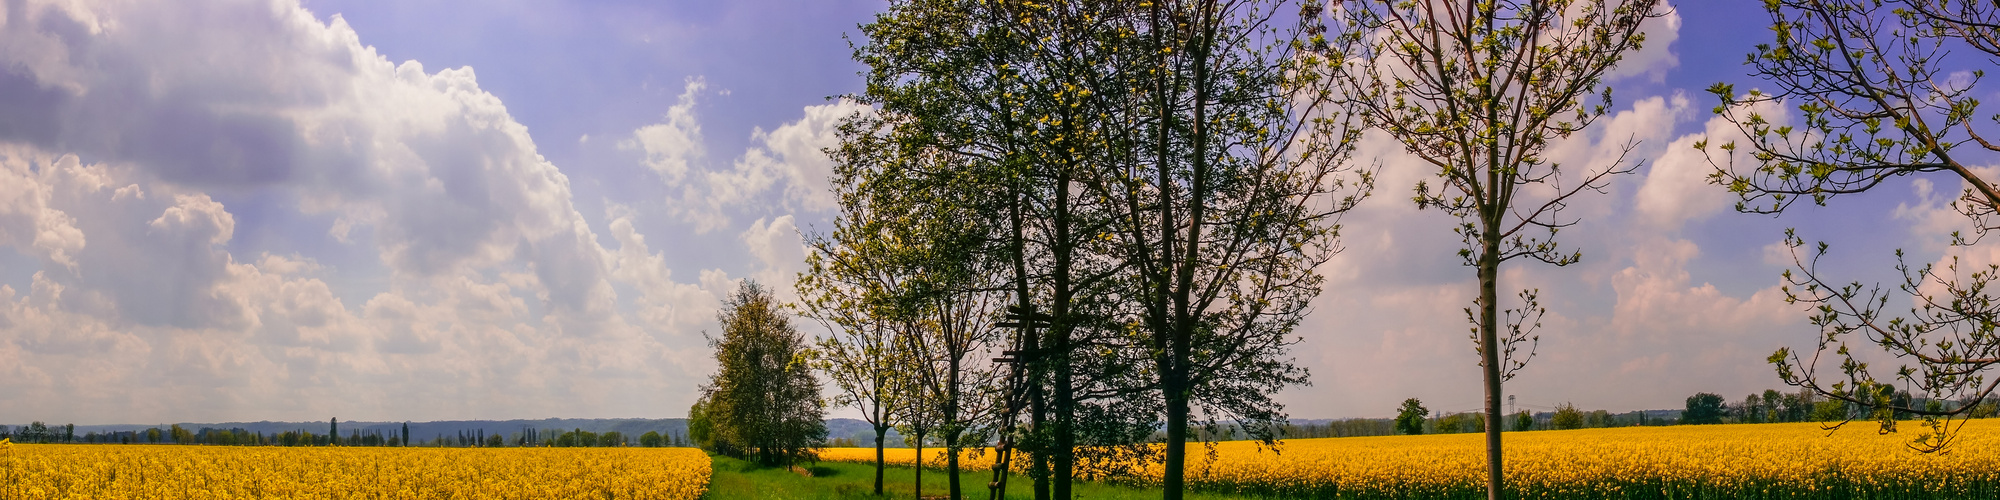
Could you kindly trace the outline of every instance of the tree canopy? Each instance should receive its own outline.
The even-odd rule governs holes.
[[[727,301],[718,318],[723,333],[709,340],[715,350],[719,369],[703,388],[703,397],[691,411],[690,433],[712,451],[749,459],[765,465],[787,465],[814,458],[813,451],[823,444],[827,436],[819,383],[810,366],[810,351],[804,337],[791,324],[788,316],[766,288],[745,279]],[[693,420],[702,422],[698,431]]]

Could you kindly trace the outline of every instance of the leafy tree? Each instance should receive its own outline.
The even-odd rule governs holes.
[[[903,330],[891,322],[886,296],[898,281],[885,261],[888,243],[879,237],[897,219],[880,213],[875,208],[880,199],[867,183],[871,167],[878,167],[872,124],[880,123],[864,116],[852,118],[841,125],[843,147],[830,152],[836,163],[834,188],[842,209],[832,234],[809,237],[808,271],[801,274],[795,286],[799,290],[805,315],[821,322],[832,335],[817,340],[816,365],[841,391],[834,404],[855,407],[874,430],[876,453],[874,494],[883,494],[886,432],[897,425],[893,418],[897,395],[894,378],[902,375],[902,363],[894,357],[901,340],[897,335]]]
[[[1395,428],[1398,434],[1415,435],[1423,434],[1425,421],[1430,411],[1424,407],[1418,398],[1410,398],[1402,402],[1395,421]]]
[[[1103,257],[1106,219],[1101,197],[1088,196],[1079,182],[1100,166],[1102,140],[1092,132],[1118,126],[1125,117],[1086,111],[1098,71],[1112,67],[1100,55],[1116,50],[1103,36],[1110,25],[1074,20],[1107,18],[1104,14],[1131,8],[1119,2],[1048,4],[1001,2],[912,0],[892,2],[887,13],[863,28],[871,43],[856,50],[856,58],[871,67],[869,91],[857,99],[881,105],[889,140],[901,158],[950,157],[954,162],[905,162],[900,186],[965,186],[955,204],[981,214],[968,220],[994,222],[984,254],[1013,268],[1004,274],[1012,286],[1014,307],[1026,320],[1016,322],[1006,383],[1010,390],[1001,403],[994,491],[1004,489],[1006,466],[1015,448],[1030,451],[1037,498],[1068,497],[1079,441],[1093,436],[1078,420],[1092,416],[1118,416],[1129,424],[1152,415],[1132,411],[1149,405],[1121,405],[1125,412],[1091,412],[1093,400],[1130,397],[1137,389],[1126,383],[1099,384],[1089,370],[1115,373],[1136,362],[1129,356],[1094,356],[1093,337],[1111,330],[1090,328],[1101,320],[1119,263]],[[1097,432],[1098,449],[1131,441],[1131,436]],[[1012,422],[1024,411],[1031,422],[1024,433],[1015,431]],[[925,165],[954,167],[925,170]]]
[[[1444,416],[1437,424],[1437,433],[1445,433],[1483,432],[1483,420],[1482,415],[1475,413],[1452,413]]]
[[[1551,427],[1557,430],[1570,430],[1584,428],[1586,415],[1572,404],[1565,402],[1557,407],[1551,419]]]
[[[1813,406],[1809,418],[1819,422],[1843,422],[1853,418],[1852,404],[1847,401],[1836,399],[1817,401]]]
[[[734,451],[726,452],[721,448],[729,443],[716,440],[714,425],[709,416],[707,409],[709,405],[708,396],[704,394],[690,407],[688,420],[687,430],[690,443],[696,447],[718,453],[733,455]]]
[[[1322,27],[1310,16],[1294,20],[1280,13],[1319,11],[1317,2],[1146,2],[1106,19],[1116,43],[1116,72],[1088,90],[1096,97],[1083,109],[1131,123],[1089,132],[1104,134],[1105,162],[1085,184],[1110,203],[1115,258],[1128,268],[1120,323],[1128,323],[1165,408],[1164,499],[1180,499],[1184,493],[1190,423],[1233,420],[1267,443],[1283,418],[1282,406],[1269,397],[1286,386],[1305,384],[1307,373],[1285,353],[1299,339],[1292,334],[1324,282],[1314,269],[1338,251],[1338,219],[1371,191],[1374,171],[1349,163],[1361,124],[1336,102],[1326,72],[1343,57],[1319,51],[1310,42]]]
[[[1520,411],[1515,414],[1512,429],[1517,432],[1533,430],[1535,422],[1534,418],[1528,411]]]
[[[1767,389],[1762,394],[1760,400],[1760,409],[1764,422],[1784,422],[1789,421],[1783,413],[1782,408],[1784,395],[1773,389]]]
[[[1500,264],[1522,257],[1562,267],[1580,261],[1580,252],[1563,252],[1555,240],[1557,230],[1579,222],[1559,214],[1580,192],[1601,190],[1613,175],[1633,171],[1621,155],[1604,160],[1595,170],[1565,167],[1543,156],[1550,142],[1583,130],[1610,108],[1610,89],[1601,80],[1625,54],[1637,50],[1644,38],[1639,26],[1647,19],[1664,15],[1657,0],[1525,0],[1494,2],[1368,0],[1346,3],[1334,12],[1341,18],[1332,46],[1348,64],[1335,74],[1353,108],[1395,139],[1435,176],[1417,184],[1415,200],[1419,209],[1436,208],[1461,219],[1452,229],[1465,242],[1458,255],[1477,272],[1479,295],[1467,312],[1483,371],[1487,425],[1488,498],[1502,497],[1501,386],[1534,355],[1541,309],[1535,289],[1521,291],[1522,307],[1504,312],[1499,308]]]
[[[1911,267],[1900,249],[1894,254],[1904,283],[1892,289],[1841,280],[1817,267],[1830,248],[1823,242],[1809,249],[1794,230],[1784,234],[1794,265],[1784,273],[1788,300],[1813,306],[1810,320],[1822,331],[1810,356],[1783,347],[1769,357],[1784,382],[1860,408],[1856,414],[1877,420],[1885,431],[1893,429],[1897,413],[1923,415],[1929,431],[1915,440],[1917,448],[1934,452],[1950,444],[1949,422],[1975,405],[1918,405],[1916,401],[1979,401],[1992,394],[2000,379],[1985,376],[2000,359],[2000,331],[1992,319],[2000,305],[1988,288],[2000,274],[1998,265],[1962,266],[1956,249],[1974,246],[1995,226],[2000,197],[1993,171],[1980,168],[2000,144],[1986,137],[2000,121],[1979,112],[1982,74],[2000,53],[2000,3],[1928,0],[1773,0],[1764,2],[1776,39],[1760,46],[1746,59],[1754,77],[1773,89],[1737,94],[1733,85],[1719,83],[1709,89],[1721,101],[1715,112],[1736,122],[1746,141],[1725,141],[1715,147],[1725,156],[1709,179],[1739,195],[1738,211],[1776,214],[1805,199],[1822,206],[1834,197],[1871,191],[1893,177],[1939,174],[1964,186],[1952,207],[1963,216],[1972,233],[1951,232],[1949,257],[1937,263]],[[1890,376],[1872,371],[1867,349],[1851,349],[1850,343],[1871,345],[1901,362]],[[1895,386],[1899,382],[1924,394],[1899,406]],[[1890,297],[1900,295],[1915,305],[1905,315],[1890,311]],[[1801,123],[1788,126],[1778,105],[1795,103]],[[1737,165],[1739,148],[1749,154],[1745,165]],[[1823,356],[1833,367],[1818,365]]]
[[[648,431],[640,436],[639,441],[641,447],[659,447],[663,446],[663,436],[656,431]]]
[[[835,190],[841,196],[843,213],[832,236],[816,239],[812,270],[800,276],[801,287],[808,291],[807,311],[837,333],[823,342],[822,369],[828,371],[847,393],[843,400],[875,413],[878,442],[890,424],[887,410],[899,396],[930,407],[915,409],[936,417],[935,435],[947,450],[946,468],[952,498],[961,497],[957,450],[985,440],[974,432],[992,408],[993,369],[977,356],[996,350],[998,309],[1005,304],[1003,261],[987,251],[997,229],[970,199],[978,198],[978,186],[952,174],[966,170],[961,156],[928,148],[908,150],[875,135],[879,122],[864,116],[846,121],[842,146],[836,153]],[[904,388],[905,392],[889,392],[892,385]]]
[[[1723,396],[1717,394],[1702,392],[1686,399],[1686,409],[1682,412],[1681,423],[1689,425],[1712,424],[1721,424],[1725,412]]]
[[[914,0],[891,3],[890,12],[864,28],[870,40],[855,56],[871,68],[867,96],[894,125],[897,147],[962,160],[985,190],[963,191],[987,220],[1005,220],[997,252],[1013,261],[1016,373],[1006,378],[1026,396],[1005,402],[1000,426],[1005,430],[1020,407],[1030,408],[1031,430],[1019,444],[1033,454],[1038,498],[1067,497],[1081,449],[1097,452],[1148,434],[1153,418],[1166,419],[1165,484],[1169,497],[1180,495],[1191,413],[1208,420],[1281,420],[1269,393],[1303,381],[1304,373],[1282,358],[1293,324],[1320,282],[1310,269],[1332,252],[1332,219],[1365,192],[1366,178],[1348,179],[1343,159],[1354,135],[1310,66],[1331,60],[1298,50],[1311,25],[1282,29],[1293,6],[1315,11],[1314,3],[1240,1],[1182,4],[1114,2],[1055,3]],[[1003,446],[1017,438],[1003,432]]]
[[[1610,413],[1605,410],[1594,410],[1588,414],[1585,423],[1585,427],[1598,428],[1611,427],[1617,425]]]
[[[717,315],[723,335],[709,338],[711,346],[715,349],[719,370],[703,388],[707,405],[703,410],[714,439],[724,444],[716,447],[767,466],[789,465],[810,459],[826,438],[823,403],[819,397],[819,384],[809,364],[809,349],[803,336],[790,323],[789,317],[768,290],[751,281],[744,281]]]

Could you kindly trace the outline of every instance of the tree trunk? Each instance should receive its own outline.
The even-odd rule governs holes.
[[[1178,382],[1162,388],[1167,404],[1166,454],[1167,460],[1164,465],[1163,478],[1163,500],[1182,500],[1186,483],[1184,477],[1188,434],[1188,415],[1189,405],[1187,393]]]
[[[1069,209],[1071,176],[1065,171],[1059,173],[1055,181],[1054,264],[1051,312],[1054,319],[1050,329],[1055,357],[1053,388],[1054,392],[1054,443],[1053,498],[1065,500],[1073,498],[1072,490],[1075,462],[1075,408],[1074,404],[1072,327],[1069,317],[1074,294],[1071,281],[1074,245],[1070,241],[1072,218]]]
[[[948,474],[949,492],[949,498],[952,500],[962,500],[961,487],[959,473],[959,454],[956,446],[948,446],[946,449],[949,455],[946,459],[946,470]],[[956,442],[957,437],[954,437],[952,442]]]
[[[923,444],[923,433],[916,433],[917,443],[915,447],[916,454],[915,478],[914,482],[915,498],[918,500],[922,500],[923,494],[922,473],[924,469]]]
[[[885,442],[887,426],[876,426],[875,430],[876,446],[876,461],[874,487],[874,494],[878,496],[883,494],[885,466]]]
[[[1502,431],[1504,424],[1501,409],[1502,392],[1501,367],[1497,337],[1497,278],[1499,262],[1499,236],[1497,226],[1489,221],[1484,226],[1481,237],[1482,251],[1477,262],[1480,291],[1479,332],[1479,345],[1485,385],[1485,410],[1487,422],[1486,434],[1488,471],[1487,483],[1489,500],[1500,500],[1504,498],[1502,467]]]

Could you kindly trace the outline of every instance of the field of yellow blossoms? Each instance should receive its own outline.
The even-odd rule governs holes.
[[[1830,434],[1815,423],[1648,427],[1507,433],[1504,449],[1510,499],[1800,499],[1933,498],[2000,499],[2000,419],[1970,421],[1947,452],[1925,455],[1905,447],[1920,425],[1907,421],[1904,433],[1880,435],[1872,422],[1857,422]],[[1484,434],[1437,435],[1286,440],[1275,451],[1249,442],[1219,442],[1211,462],[1201,447],[1191,447],[1188,484],[1198,490],[1280,498],[1433,499],[1484,498]],[[873,463],[873,448],[837,448],[822,452],[822,460]],[[963,468],[990,468],[992,453],[981,450],[963,459]],[[889,460],[904,465],[915,463],[912,449],[889,449]],[[1153,463],[1136,483],[1156,482],[1161,469]],[[942,455],[926,452],[928,466],[939,467]]]
[[[705,494],[711,470],[709,457],[693,448],[457,448],[237,447],[211,446],[0,444],[0,498],[15,500],[66,499],[510,499],[638,499],[693,500]]]

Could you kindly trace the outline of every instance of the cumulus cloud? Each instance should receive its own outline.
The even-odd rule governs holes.
[[[692,110],[701,87],[700,78],[689,79],[688,90],[670,111],[665,122],[640,127],[621,146],[627,149],[642,149],[647,153],[642,162],[655,170],[678,196],[670,202],[673,212],[703,234],[729,225],[733,211],[763,208],[761,215],[830,211],[836,206],[829,185],[833,165],[823,150],[839,145],[837,127],[846,117],[873,112],[870,107],[844,98],[828,104],[803,107],[801,118],[768,131],[758,127],[751,131],[752,146],[725,168],[694,168],[700,164],[699,149],[683,145],[698,142],[700,127]],[[769,203],[772,196],[778,197],[777,203]]]
[[[609,250],[574,206],[568,177],[539,154],[532,139],[467,67],[431,72],[415,61],[392,63],[360,40],[338,15],[323,23],[294,2],[220,0],[196,3],[27,1],[0,5],[0,9],[0,246],[42,261],[27,290],[0,284],[0,356],[16,361],[0,367],[10,390],[0,397],[1,419],[53,419],[86,422],[251,418],[498,418],[585,414],[675,415],[693,387],[679,382],[700,366],[690,331],[713,306],[701,286],[678,283],[626,217],[614,217]],[[245,225],[228,200],[256,193],[260,220],[319,225],[336,241],[371,248],[374,261],[323,262],[312,253],[231,253]],[[613,282],[637,288],[638,297],[622,306]],[[54,410],[29,401],[74,401]],[[342,269],[380,269],[376,277]]]
[[[619,148],[628,150],[639,149],[645,153],[644,163],[670,184],[683,182],[692,163],[699,160],[704,154],[702,142],[701,128],[694,113],[698,95],[706,88],[705,81],[698,77],[689,77],[686,82],[685,87],[676,104],[670,107],[663,122],[642,127],[634,131],[631,138],[619,142]],[[589,138],[586,134],[578,141],[583,142]]]
[[[1672,50],[1682,23],[1678,10],[1670,5],[1663,7],[1668,10],[1664,16],[1650,19],[1641,24],[1640,31],[1645,38],[1640,50],[1626,55],[1605,77],[1612,80],[1630,77],[1643,77],[1655,82],[1663,81],[1666,72],[1679,66],[1677,53]]]
[[[1709,183],[1708,176],[1719,166],[1729,167],[1734,162],[1737,168],[1749,168],[1748,162],[1753,161],[1743,147],[1733,151],[1723,151],[1720,146],[1730,142],[1747,143],[1747,139],[1735,123],[1722,116],[1712,116],[1704,124],[1701,132],[1687,134],[1675,139],[1651,165],[1633,201],[1635,209],[1656,229],[1678,230],[1687,223],[1708,218],[1733,206],[1736,197],[1724,189]],[[1760,102],[1748,110],[1766,117],[1776,126],[1783,126],[1788,120],[1788,114],[1783,112],[1782,103]],[[1707,150],[1694,149],[1695,143],[1707,141]]]
[[[1682,154],[1698,134],[1675,135],[1676,124],[1687,122],[1696,107],[1684,94],[1642,97],[1602,119],[1589,130],[1551,145],[1545,157],[1576,171],[1604,169],[1629,147],[1628,165],[1643,164],[1638,174],[1617,178],[1603,194],[1587,193],[1571,202],[1563,216],[1581,222],[1560,232],[1562,245],[1584,252],[1584,262],[1563,269],[1523,260],[1502,266],[1502,307],[1517,307],[1516,291],[1535,288],[1549,313],[1542,320],[1540,354],[1506,388],[1527,408],[1571,402],[1583,407],[1616,410],[1670,407],[1693,392],[1745,393],[1779,385],[1763,358],[1776,348],[1810,336],[1810,328],[1777,288],[1777,265],[1766,265],[1772,278],[1751,285],[1710,283],[1698,264],[1706,240],[1676,236],[1682,225],[1728,207],[1728,192],[1702,182],[1707,162]],[[1295,354],[1312,372],[1315,385],[1286,392],[1290,414],[1304,416],[1387,416],[1403,398],[1416,397],[1444,411],[1470,411],[1483,404],[1477,356],[1464,315],[1476,290],[1473,272],[1454,253],[1462,244],[1449,230],[1455,219],[1417,209],[1401,196],[1379,196],[1342,219],[1343,252],[1318,270],[1329,280],[1301,330],[1304,341]],[[1435,170],[1412,159],[1391,141],[1372,132],[1361,140],[1359,158],[1382,160],[1381,193],[1401,192]],[[1710,121],[1711,134],[1723,130]]]

